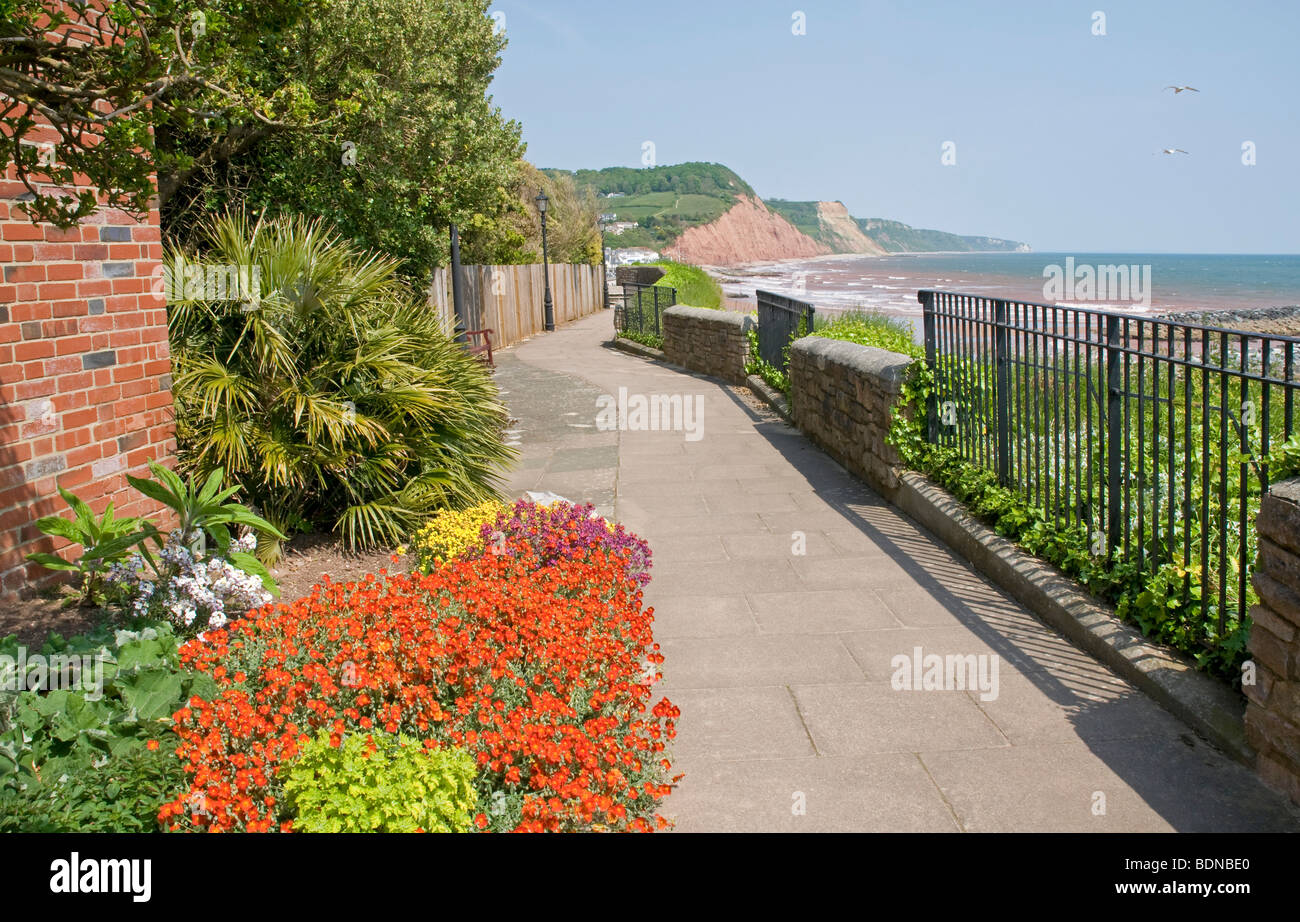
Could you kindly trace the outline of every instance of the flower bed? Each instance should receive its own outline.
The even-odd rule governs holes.
[[[379,574],[357,583],[327,584],[289,606],[265,607],[182,648],[182,663],[213,678],[220,690],[210,701],[195,697],[173,716],[191,788],[161,809],[167,827],[257,831],[294,829],[283,780],[303,746],[323,728],[337,746],[351,734],[401,734],[431,749],[455,748],[467,752],[477,765],[475,827],[494,831],[649,830],[667,825],[655,810],[669,789],[668,746],[678,711],[666,698],[651,706],[661,656],[650,632],[654,613],[640,604],[650,553],[637,537],[590,515],[590,507],[520,503],[483,525],[483,542],[427,573]]]

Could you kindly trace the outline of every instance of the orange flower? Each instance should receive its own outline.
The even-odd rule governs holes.
[[[335,738],[380,727],[412,736],[431,748],[457,746],[466,749],[480,766],[479,785],[511,797],[518,832],[602,828],[650,831],[665,825],[654,811],[669,789],[665,740],[672,740],[679,709],[665,698],[654,703],[642,664],[664,662],[652,636],[653,612],[642,608],[640,589],[628,576],[624,556],[596,547],[545,563],[533,541],[520,537],[508,543],[508,553],[452,562],[429,575],[379,574],[354,583],[323,582],[310,595],[287,605],[267,606],[181,649],[182,663],[211,676],[220,692],[211,702],[196,698],[175,714],[179,756],[190,778],[190,789],[159,810],[161,821],[177,818],[213,831],[293,829],[284,812],[279,766],[297,755],[302,742],[324,728]],[[491,826],[486,813],[474,817],[477,829]]]

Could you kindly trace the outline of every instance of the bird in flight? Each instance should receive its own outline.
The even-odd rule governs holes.
[[[1180,153],[1186,154],[1190,153],[1182,149],[1172,148],[1164,148],[1161,152],[1165,154],[1171,154]]]
[[[1176,95],[1184,91],[1199,92],[1199,90],[1193,87],[1186,85],[1172,85],[1164,87],[1165,90],[1173,89]]]

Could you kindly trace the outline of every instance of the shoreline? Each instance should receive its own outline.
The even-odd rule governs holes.
[[[859,309],[900,316],[919,316],[918,290],[938,290],[1054,306],[1115,312],[1138,317],[1196,314],[1215,314],[1270,323],[1300,311],[1300,256],[1212,254],[1061,254],[1041,252],[963,251],[955,253],[865,254],[826,254],[814,257],[759,261],[727,266],[702,266],[719,283],[732,309],[753,309],[756,290],[769,290],[814,304],[820,312],[832,314]],[[1107,288],[1100,274],[1094,275],[1091,290],[1049,291],[1041,277],[1064,256],[1094,263],[1096,267],[1142,265],[1142,273],[1125,274],[1121,282],[1112,274]]]

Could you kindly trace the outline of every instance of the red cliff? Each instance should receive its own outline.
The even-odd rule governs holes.
[[[817,256],[832,253],[830,249],[804,234],[782,217],[769,210],[762,202],[742,195],[737,204],[712,223],[687,229],[663,254],[669,258],[698,265],[734,265],[742,263]]]

